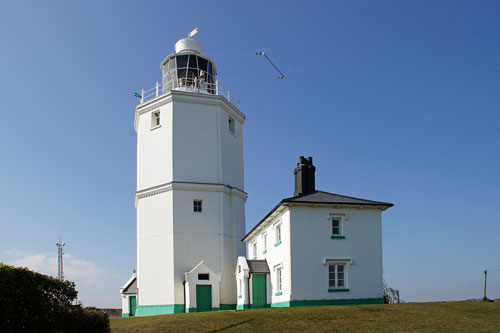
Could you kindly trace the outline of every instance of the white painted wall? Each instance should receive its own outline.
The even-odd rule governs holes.
[[[379,298],[383,297],[382,260],[381,209],[364,208],[345,208],[333,209],[325,207],[301,207],[295,206],[290,208],[291,216],[292,254],[292,275],[293,287],[292,300]],[[352,264],[348,266],[348,284],[349,292],[328,293],[328,266],[324,263],[324,259],[344,259],[352,257]],[[343,233],[346,239],[331,239],[331,222],[328,216],[332,214],[345,214],[348,219],[343,222]]]
[[[286,209],[266,225],[259,233],[248,241],[248,257],[253,259],[252,244],[254,240],[257,242],[257,259],[267,259],[268,264],[270,271],[270,281],[268,281],[268,300],[271,299],[273,303],[289,301],[292,290],[290,248],[291,244],[290,225],[290,211]],[[282,295],[276,296],[277,288],[276,267],[282,264]],[[276,240],[276,225],[281,222],[281,244],[275,246]],[[263,253],[264,249],[264,245],[262,236],[263,232],[267,233],[267,253]]]
[[[245,233],[245,207],[246,195],[243,191],[243,151],[242,128],[244,116],[222,97],[173,91],[137,107],[135,125],[138,136],[137,188],[136,201],[137,213],[138,257],[137,270],[139,295],[138,305],[182,304],[184,300],[183,287],[184,273],[189,271],[202,260],[221,275],[222,288],[219,299],[222,304],[236,304],[236,285],[234,277],[234,265],[237,257],[244,254],[244,244],[240,241]],[[151,113],[160,110],[161,126],[151,130]],[[193,213],[193,199],[203,200],[203,213]],[[229,132],[228,115],[235,119],[235,135]]]
[[[129,296],[127,295],[122,294],[121,296],[122,304],[122,314],[126,314],[130,312],[129,305]]]
[[[359,298],[383,298],[382,257],[381,210],[370,208],[341,208],[292,206],[287,208],[280,214],[265,225],[258,233],[247,240],[247,247],[248,258],[253,258],[252,244],[255,240],[257,247],[257,259],[267,259],[271,273],[272,296],[272,304],[292,300],[354,299]],[[328,267],[326,263],[326,259],[349,259],[347,264],[348,284],[349,292],[328,292]],[[346,239],[331,239],[331,214],[342,215],[346,217],[343,221],[343,234]],[[276,296],[276,267],[279,263],[283,265],[283,284],[281,296]],[[279,220],[282,224],[282,243],[275,247],[275,226]],[[267,253],[264,255],[263,233],[267,233]]]
[[[173,195],[172,190],[147,197],[139,199],[137,205],[137,278],[138,294],[137,305],[153,305],[174,304],[174,277],[171,272],[174,270],[174,251],[173,228],[173,218],[172,214],[173,208]]]
[[[220,305],[220,283],[221,281],[220,274],[218,274],[213,270],[203,261],[202,261],[189,272],[185,272],[185,285],[186,301],[185,305],[187,309],[192,308],[197,308],[196,295],[196,285],[211,285],[211,291],[212,301],[211,299],[212,308],[218,308]],[[209,280],[198,280],[198,274],[209,274]]]

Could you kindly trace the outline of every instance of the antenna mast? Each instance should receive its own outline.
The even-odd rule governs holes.
[[[58,279],[60,280],[64,280],[63,265],[63,248],[66,244],[66,243],[61,241],[61,237],[59,237],[59,241],[55,243],[58,248]]]

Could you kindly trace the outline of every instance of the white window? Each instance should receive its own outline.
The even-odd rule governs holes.
[[[263,233],[262,237],[263,239],[263,254],[266,254],[267,252],[267,233]]]
[[[346,216],[344,215],[335,215],[331,214],[329,218],[330,224],[331,239],[343,239],[345,238],[344,233],[344,220],[346,220]]]
[[[276,270],[276,287],[277,293],[276,291],[275,295],[281,295],[282,291],[282,267],[277,267]]]
[[[152,129],[160,126],[160,111],[156,111],[151,114],[151,127]]]
[[[193,212],[202,212],[202,200],[193,200]]]
[[[346,265],[344,264],[336,264],[330,263],[328,266],[328,285],[329,289],[346,289]]]
[[[257,243],[256,241],[252,243],[252,253],[253,259],[256,259],[257,257]]]
[[[277,246],[282,243],[281,242],[282,237],[281,236],[281,224],[276,224],[275,229],[275,246]]]
[[[332,235],[341,235],[341,219],[339,218],[333,218],[332,221]]]
[[[233,118],[229,117],[228,118],[228,127],[229,131],[233,134],[235,134],[235,122]]]
[[[240,280],[238,280],[239,288],[239,294],[238,294],[241,298],[242,292],[242,281]]]

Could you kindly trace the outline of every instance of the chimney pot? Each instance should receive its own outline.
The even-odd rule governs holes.
[[[294,196],[299,196],[308,194],[316,191],[315,188],[315,168],[312,162],[312,157],[307,157],[307,162],[304,156],[300,156],[298,161],[300,161],[294,171],[295,181],[295,189]]]

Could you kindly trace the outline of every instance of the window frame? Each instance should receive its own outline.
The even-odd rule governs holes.
[[[255,240],[251,243],[252,255],[252,260],[256,259],[257,257],[257,241]]]
[[[228,117],[228,129],[229,133],[235,136],[236,135],[235,130],[235,119],[233,117],[229,116]]]
[[[161,115],[160,110],[155,111],[151,112],[151,130],[157,129],[157,128],[161,127]]]
[[[344,226],[346,219],[347,221],[347,216],[344,214],[338,214],[330,213],[328,218],[330,231],[330,238],[333,239],[345,239]],[[339,232],[340,233],[336,234],[333,232],[334,228],[334,221],[337,221],[338,219],[339,223],[338,228]]]
[[[349,274],[351,259],[325,259],[326,269],[326,285],[328,289],[328,292],[349,292]],[[343,286],[338,286],[339,277],[339,273],[338,269],[339,265],[343,267],[343,274]],[[332,287],[330,284],[331,280],[330,275],[331,274],[330,267],[335,267],[334,274],[334,284]]]
[[[275,233],[275,243],[274,245],[275,247],[281,244],[282,242],[282,225],[281,220],[272,225]]]
[[[275,277],[276,287],[276,291],[273,295],[278,296],[282,295],[283,287],[283,266],[284,265],[280,264],[275,267],[276,276]]]
[[[203,213],[203,200],[199,199],[193,199],[193,213]],[[199,210],[197,210],[196,202],[197,203],[199,203]]]
[[[267,232],[263,232],[265,233],[262,233],[263,247],[264,248],[262,253],[265,254],[267,253]]]

